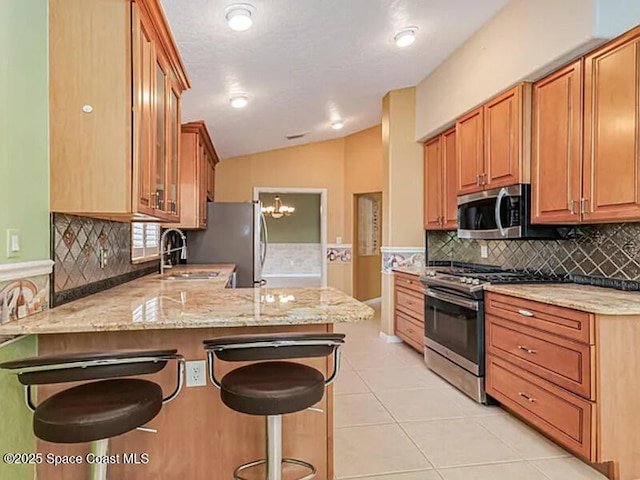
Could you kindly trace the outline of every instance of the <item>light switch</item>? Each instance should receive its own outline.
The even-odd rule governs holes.
[[[7,229],[7,258],[12,258],[19,257],[21,249],[20,242],[20,231],[16,229]]]
[[[338,236],[337,238],[336,236],[336,244],[342,244],[342,237]]]

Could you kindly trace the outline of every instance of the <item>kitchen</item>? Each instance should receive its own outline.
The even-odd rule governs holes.
[[[362,382],[366,391],[336,394],[335,467],[337,477],[404,478],[500,478],[557,478],[560,464],[578,469],[571,478],[599,478],[573,455],[591,463],[610,478],[635,478],[633,433],[624,434],[624,444],[616,444],[610,434],[634,423],[634,413],[622,414],[633,385],[631,354],[622,368],[609,348],[620,335],[634,339],[634,289],[638,274],[635,225],[637,218],[637,143],[635,32],[605,45],[638,24],[637,6],[623,0],[586,6],[581,2],[496,2],[462,32],[455,45],[404,83],[387,83],[378,94],[372,120],[359,121],[354,106],[293,145],[283,138],[299,125],[286,124],[283,132],[262,136],[264,118],[250,113],[261,104],[256,88],[249,89],[247,110],[231,110],[228,103],[237,86],[218,92],[217,109],[225,107],[225,120],[209,119],[205,102],[192,97],[204,80],[189,31],[211,28],[188,9],[162,1],[168,22],[144,1],[132,13],[119,2],[93,2],[95,11],[78,2],[49,2],[49,9],[9,10],[12,51],[19,52],[9,104],[16,113],[4,142],[22,162],[2,160],[12,172],[2,182],[3,196],[1,278],[12,284],[11,303],[26,299],[1,329],[9,335],[34,333],[10,340],[0,351],[2,361],[59,351],[45,317],[69,332],[107,338],[86,328],[119,328],[103,314],[108,298],[131,298],[130,312],[175,329],[177,310],[186,313],[177,289],[196,299],[208,296],[201,282],[218,282],[224,307],[236,293],[222,288],[233,276],[220,266],[197,271],[215,280],[152,280],[159,263],[138,261],[156,255],[161,232],[144,221],[131,239],[129,221],[159,219],[163,226],[187,230],[186,262],[191,254],[189,236],[206,223],[208,204],[252,201],[254,187],[327,189],[326,247],[341,253],[326,260],[326,284],[350,296],[363,276],[354,272],[349,258],[355,247],[353,194],[382,191],[381,224],[382,286],[375,326],[369,321],[334,326],[348,335],[337,385]],[[339,413],[360,398],[376,409],[393,410],[391,395],[452,399],[451,404],[477,413],[425,367],[420,353],[429,316],[422,308],[424,284],[452,274],[433,271],[479,267],[490,271],[461,272],[469,289],[497,271],[556,274],[563,282],[538,286],[490,283],[484,301],[486,345],[485,387],[503,406],[562,446],[550,459],[510,454],[495,455],[509,439],[492,437],[495,452],[441,463],[422,442],[431,425],[420,414],[401,424],[401,413],[361,425]],[[6,445],[39,452],[15,376],[2,376],[8,413]],[[495,240],[482,230],[493,209],[471,205],[458,226],[458,195],[479,196],[508,212],[485,230],[550,229],[539,239],[524,233],[518,240]],[[552,431],[521,405],[540,403],[530,390],[538,388],[563,398],[562,431]],[[393,71],[393,55],[425,55],[429,30],[416,16],[415,44],[398,51],[390,27],[382,54]],[[365,443],[355,432],[391,432],[400,440],[384,442],[395,453],[374,461],[377,444],[353,458],[353,449]],[[272,313],[290,312],[289,291],[271,293],[267,287],[262,306]],[[68,55],[89,33],[76,26],[91,24],[96,45],[109,55]],[[249,41],[252,30],[232,37],[222,5],[217,5],[216,26],[227,37]],[[251,13],[257,32],[263,32],[270,7],[261,3]],[[264,437],[246,451],[229,460],[234,466],[259,456]],[[256,299],[244,297],[238,311],[218,310],[220,321],[254,308]],[[165,239],[176,251],[170,263],[181,263],[180,235]],[[186,387],[166,411],[198,392],[216,393]],[[550,317],[575,326],[568,330],[534,322]],[[109,346],[118,349],[137,344],[140,331]],[[399,461],[392,444],[405,445],[414,460]],[[201,344],[197,351],[184,347],[188,360],[206,359]],[[526,380],[513,398],[499,389]],[[131,242],[138,238],[142,258],[131,259]],[[33,468],[20,468],[5,475],[33,477]],[[378,354],[386,361],[376,376],[371,357]],[[348,71],[354,85],[367,85],[360,72]],[[256,134],[251,148],[240,137],[248,128]],[[152,68],[155,55],[166,76],[161,79]],[[592,285],[578,295],[571,285],[588,282]],[[390,370],[405,383],[383,382]],[[76,305],[86,313],[62,320]],[[130,24],[139,25],[129,43],[125,32]],[[613,98],[612,103],[591,105],[588,99]],[[355,302],[359,321],[371,314]],[[327,300],[339,312],[344,297]],[[154,166],[139,159],[166,158]],[[128,437],[154,443],[136,431]],[[165,98],[164,110],[148,99]],[[176,277],[183,273],[175,266],[165,274]],[[342,119],[344,134],[330,126]],[[296,441],[285,427],[284,443]],[[622,158],[612,166],[599,159]],[[409,287],[397,285],[405,272]],[[310,462],[330,465],[311,454]],[[486,69],[500,59],[502,69]],[[68,68],[71,61],[81,62],[82,68]],[[630,378],[616,386],[611,378]],[[521,193],[505,191],[521,184]],[[33,21],[43,27],[33,34]]]

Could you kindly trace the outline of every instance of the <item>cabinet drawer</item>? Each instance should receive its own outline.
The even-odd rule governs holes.
[[[486,325],[486,337],[487,351],[492,354],[503,358],[527,371],[535,374],[566,389],[591,400],[595,400],[595,393],[592,388],[591,370],[592,346],[568,340],[517,324],[488,314],[485,319]]]
[[[422,295],[424,288],[417,275],[412,275],[400,272],[394,272],[395,284],[396,287],[401,287],[409,289],[414,291]]]
[[[571,451],[585,459],[595,462],[595,405],[591,403],[492,355],[486,355],[486,391],[508,408]]]
[[[538,329],[556,335],[580,342],[594,344],[593,322],[594,316],[588,313],[541,303],[491,292],[486,294],[485,309],[487,314],[498,316],[520,324]]]
[[[396,301],[395,307],[399,308],[409,315],[417,317],[419,321],[423,321],[424,313],[424,298],[422,295],[418,295],[414,292],[403,289],[397,288],[395,293]]]
[[[396,320],[395,329],[397,335],[419,351],[423,351],[424,335],[424,327],[410,317],[405,315],[400,312],[396,311],[395,320]]]

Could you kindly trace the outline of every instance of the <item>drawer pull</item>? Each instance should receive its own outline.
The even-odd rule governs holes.
[[[533,350],[521,345],[518,345],[518,349],[519,349],[526,352],[530,354],[535,354],[536,352],[536,350]]]
[[[534,317],[534,313],[531,312],[527,310],[521,309],[517,311],[519,312],[518,313],[523,316],[530,317]]]
[[[528,402],[533,403],[536,401],[536,400],[525,393],[523,392],[519,392],[518,395],[526,399]]]

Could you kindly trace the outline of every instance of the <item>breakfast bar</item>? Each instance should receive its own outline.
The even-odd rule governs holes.
[[[372,309],[333,288],[259,288],[237,289],[227,288],[234,270],[232,265],[175,269],[166,275],[154,274],[22,320],[11,322],[0,327],[0,336],[37,334],[39,356],[67,352],[160,349],[177,349],[187,361],[206,360],[203,340],[236,334],[333,332],[334,323],[365,320],[373,315]],[[116,462],[108,467],[112,478],[142,480],[151,478],[228,479],[238,465],[264,457],[265,435],[263,418],[234,412],[223,404],[218,391],[208,380],[205,386],[184,388],[175,401],[167,405],[145,428],[111,439],[109,454],[134,454],[149,461],[133,463]],[[317,408],[283,416],[283,452],[285,456],[304,459],[318,468],[318,478],[333,478],[333,391],[330,385]],[[86,464],[53,465],[44,462],[37,466],[38,478],[71,480],[88,478],[90,466]],[[89,444],[64,445],[38,441],[37,452],[62,456],[87,455]],[[176,365],[170,365],[154,376],[167,395],[175,387]],[[327,378],[333,372],[333,361],[330,357],[299,360],[316,368]],[[41,401],[63,388],[49,385],[39,387],[37,399]],[[218,378],[238,365],[216,362],[215,367]]]

